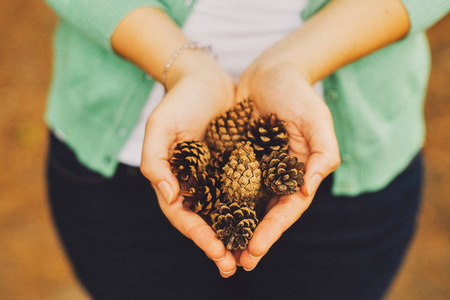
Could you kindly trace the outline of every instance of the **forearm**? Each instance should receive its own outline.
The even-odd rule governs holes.
[[[113,1],[105,0],[44,0],[51,7],[64,23],[68,24],[74,28],[93,42],[108,51],[112,51],[110,40],[112,34],[121,20],[132,11],[140,7],[149,6],[162,9],[166,8],[160,0],[117,0]]]
[[[112,48],[120,55],[129,60],[144,70],[156,80],[161,81],[166,64],[174,53],[189,42],[188,38],[184,34],[180,28],[162,11],[156,8],[150,7],[144,7],[135,10],[125,17],[118,25],[111,38]],[[201,71],[202,67],[212,66],[216,62],[208,54],[203,51],[197,51],[193,50],[176,58],[167,74],[167,79],[166,84],[170,87],[182,76],[192,71],[194,72]]]
[[[343,66],[364,56],[405,36],[409,29],[409,21],[407,12],[399,0],[367,0],[363,1],[341,0],[332,1],[297,30],[285,39],[281,41],[268,50],[276,57],[273,61],[280,63],[292,64],[312,83],[320,80]]]

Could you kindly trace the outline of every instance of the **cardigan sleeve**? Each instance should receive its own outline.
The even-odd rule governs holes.
[[[426,1],[422,0],[401,0],[408,13],[410,22],[410,28],[409,35],[413,34],[417,32],[423,31],[427,29],[433,25],[447,14],[450,10],[450,0],[430,0]]]
[[[149,6],[158,8],[166,12],[166,8],[162,2],[158,0],[117,0],[113,1],[107,0],[45,0],[50,7],[56,12],[61,19],[77,29],[89,38],[109,51],[113,51],[111,44],[110,39],[116,28],[123,18],[132,11],[140,7]]]

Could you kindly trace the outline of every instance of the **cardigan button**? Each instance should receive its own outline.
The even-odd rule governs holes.
[[[54,135],[61,141],[65,141],[66,137],[65,133],[61,130],[57,128],[56,127],[53,131]]]
[[[333,102],[337,100],[338,96],[337,92],[334,90],[328,90],[325,92],[325,96],[326,100],[333,101]]]
[[[343,183],[342,185],[343,189],[347,192],[351,192],[353,185],[351,182],[346,182],[348,181],[344,182]]]
[[[346,164],[351,162],[351,156],[347,154],[342,154],[341,152],[341,162]]]

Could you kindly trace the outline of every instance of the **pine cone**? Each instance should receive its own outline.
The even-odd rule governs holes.
[[[230,204],[224,204],[219,207],[216,213],[212,214],[212,229],[216,232],[217,236],[224,244],[228,250],[246,249],[249,241],[252,237],[258,221],[255,211],[249,208],[245,202],[241,203],[234,202]]]
[[[188,208],[197,213],[208,214],[213,209],[220,205],[223,197],[220,187],[219,175],[209,176],[206,172],[202,172],[195,176],[191,176],[188,182],[183,182],[180,184],[181,190],[181,194],[185,197],[183,201],[183,207]]]
[[[222,114],[211,122],[206,134],[206,141],[208,146],[213,150],[220,153],[224,151],[233,151],[238,143],[244,139],[247,131],[250,118],[253,108],[253,103],[249,98],[235,105],[236,107]]]
[[[231,155],[231,151],[227,151],[217,152],[213,151],[212,153],[211,151],[211,157],[208,168],[209,172],[215,174],[221,175],[223,172],[223,167],[228,163],[230,155]]]
[[[185,141],[177,144],[174,150],[173,155],[170,161],[171,168],[173,172],[180,180],[187,181],[193,174],[195,178],[198,172],[205,171],[208,163],[210,159],[210,153],[208,147],[204,143],[197,141]]]
[[[297,158],[284,153],[274,151],[269,155],[264,155],[261,161],[261,167],[263,179],[265,186],[269,188],[273,193],[283,195],[292,194],[299,190],[300,186],[304,184],[303,174],[304,176],[304,164],[297,161]]]
[[[226,195],[227,198],[233,201],[246,201],[255,197],[260,189],[261,183],[261,171],[259,168],[259,163],[256,159],[255,154],[250,142],[246,141],[239,144],[237,149],[232,152],[228,162],[223,169],[224,171],[221,178],[223,191]]]
[[[251,120],[247,134],[248,139],[252,142],[256,155],[260,160],[264,154],[268,155],[273,151],[288,152],[288,135],[285,128],[286,122],[279,120],[275,114],[269,113],[267,115],[258,117],[258,119]]]

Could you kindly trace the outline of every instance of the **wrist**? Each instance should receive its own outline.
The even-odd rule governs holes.
[[[214,103],[220,112],[224,111],[229,108],[234,102],[235,83],[229,74],[218,64],[214,57],[204,51],[189,51],[178,57],[171,65],[167,73],[165,83],[166,93],[175,90],[185,89],[190,90],[191,95],[195,94],[201,99],[206,100],[209,104]]]
[[[209,54],[204,51],[198,50],[186,52],[179,56],[172,62],[170,66],[167,70],[164,85],[167,92],[180,80],[185,77],[193,75],[210,74],[213,72],[220,73],[220,71],[223,71],[219,66],[214,58]]]
[[[282,57],[279,59],[269,54],[269,59],[262,59],[256,62],[252,69],[249,74],[250,78],[254,77],[269,78],[284,78],[285,80],[289,80],[289,76],[295,75],[296,78],[302,78],[308,85],[313,86],[315,82],[308,68],[285,59]]]
[[[400,1],[356,1],[344,0],[342,1],[331,1],[304,23],[301,27],[294,31],[288,36],[274,45],[271,50],[276,60],[293,63],[309,82],[313,84],[331,74],[340,68],[400,39],[406,35],[410,26],[407,12]]]
[[[211,63],[211,58],[216,58],[212,50],[211,46],[201,46],[194,42],[190,42],[185,44],[173,53],[166,63],[161,78],[161,82],[167,92],[169,85],[171,86],[183,76],[197,72],[203,68],[205,64]],[[170,81],[168,78],[170,72]],[[208,58],[205,54],[210,56]]]
[[[302,56],[298,50],[293,50],[289,48],[289,45],[287,45],[282,41],[265,50],[256,61],[256,68],[258,71],[269,72],[276,70],[283,69],[289,69],[292,71],[294,70],[300,74],[304,79],[308,83],[312,86],[316,82],[322,78],[317,78],[312,70],[313,69],[309,61],[307,56]]]

